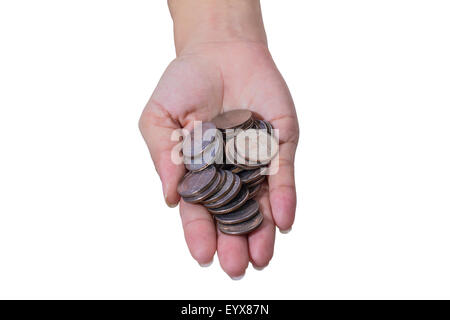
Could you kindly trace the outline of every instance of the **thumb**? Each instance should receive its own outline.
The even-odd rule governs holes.
[[[178,182],[184,174],[185,170],[183,163],[177,164],[172,161],[172,151],[179,141],[170,141],[173,131],[180,128],[178,121],[172,118],[165,108],[160,104],[151,99],[144,110],[139,121],[139,128],[148,147],[156,169],[161,179],[164,197],[166,202],[169,207],[175,207],[178,203],[180,198],[177,191]]]

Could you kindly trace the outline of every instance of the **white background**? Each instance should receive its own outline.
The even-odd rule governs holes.
[[[293,94],[300,118],[301,136],[296,165],[299,204],[297,217],[292,233],[277,236],[275,255],[269,267],[261,272],[249,268],[243,281],[233,281],[221,271],[218,262],[204,270],[191,258],[184,242],[178,210],[165,207],[159,180],[137,127],[138,118],[166,65],[174,56],[171,19],[165,1],[136,0],[132,1],[94,0],[0,1],[0,298],[414,298],[450,298],[450,149],[450,3],[446,1],[379,0],[375,1],[263,1],[263,11],[271,51]]]

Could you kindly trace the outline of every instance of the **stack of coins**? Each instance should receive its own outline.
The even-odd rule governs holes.
[[[263,216],[259,211],[259,206],[257,201],[253,199],[261,188],[261,184],[265,181],[269,163],[278,154],[278,145],[272,141],[273,127],[268,121],[255,119],[249,110],[233,110],[219,115],[210,122],[204,122],[193,130],[183,143],[183,155],[186,167],[189,171],[178,185],[178,192],[186,202],[203,205],[215,218],[219,230],[224,233],[235,235],[247,234],[258,228],[263,220]]]
[[[202,122],[201,124],[195,127],[183,145],[183,158],[186,169],[190,171],[197,172],[205,169],[210,165],[220,162],[223,157],[223,140],[221,134],[213,123],[209,122]]]

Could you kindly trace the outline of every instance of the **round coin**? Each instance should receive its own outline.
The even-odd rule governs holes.
[[[212,147],[208,148],[202,153],[200,155],[190,159],[184,158],[185,164],[187,170],[196,172],[204,169],[211,164],[213,164],[218,158],[222,157],[222,140],[216,138],[214,142],[212,143]]]
[[[262,176],[253,182],[248,184],[247,187],[249,188],[259,185],[265,181],[266,177],[265,175],[263,176]]]
[[[219,148],[223,148],[223,141],[222,136],[219,132],[218,135],[217,133],[212,141],[203,141],[204,145],[202,151],[194,156],[190,157],[183,154],[183,156],[185,163],[190,163],[202,161],[202,157],[204,158],[212,154],[212,152],[217,150]]]
[[[217,208],[208,209],[209,212],[214,214],[217,215],[226,214],[236,210],[245,204],[247,200],[249,195],[249,191],[247,187],[243,185],[237,196],[230,201],[229,203],[224,206]]]
[[[272,160],[263,161],[265,162],[259,161],[257,162],[248,160],[241,156],[239,153],[235,152],[234,155],[236,163],[236,167],[237,166],[244,169],[245,170],[252,170],[260,167],[267,166],[270,162]]]
[[[261,184],[256,184],[258,185],[249,188],[249,195],[248,199],[253,199],[258,193],[261,188]]]
[[[234,183],[235,177],[235,175],[230,171],[221,170],[224,172],[224,182],[220,189],[214,194],[205,200],[204,199],[203,204],[208,204],[217,201],[222,198],[231,190]]]
[[[183,180],[179,184],[177,188],[178,193],[183,197],[191,197],[197,195],[208,188],[214,181],[218,172],[214,166],[211,166],[200,172],[194,173],[195,172],[190,172],[184,176]]]
[[[223,135],[224,135],[225,140],[227,141],[235,137],[241,132],[243,131],[243,130],[239,128],[237,129],[229,129],[225,130]]]
[[[224,181],[225,173],[222,171],[218,171],[218,174],[217,174],[215,179],[210,186],[199,194],[192,197],[183,197],[183,198],[186,202],[193,203],[199,203],[201,202],[215,193],[220,188]]]
[[[242,157],[236,152],[235,147],[235,138],[227,140],[225,147],[225,153],[226,163],[230,164],[234,164],[239,167],[246,170],[252,170],[266,165],[270,163],[270,159],[269,161],[261,162],[256,162],[247,160]],[[235,173],[242,171],[241,169],[240,171],[236,171]]]
[[[232,172],[236,174],[242,172],[244,169],[240,167],[236,166],[232,169],[231,168],[231,172]]]
[[[248,220],[258,213],[259,207],[258,203],[254,200],[248,200],[246,203],[236,210],[227,214],[220,215],[216,215],[215,218],[217,221],[223,224],[235,224],[243,222]]]
[[[185,163],[185,166],[187,170],[194,172],[198,172],[203,170],[209,166],[211,164],[206,161],[202,161],[201,163],[193,163],[195,162],[189,163]]]
[[[237,127],[242,125],[246,123],[252,118],[252,112],[248,110],[242,109],[233,110],[217,115],[212,121],[216,127],[223,130]]]
[[[251,117],[249,120],[250,121],[248,121],[241,126],[240,129],[245,130],[249,129],[253,127],[254,121]]]
[[[200,154],[215,140],[217,128],[212,122],[200,122],[195,125],[193,129],[189,134],[183,141],[183,155],[186,157],[194,157]]]
[[[261,213],[258,213],[253,217],[249,220],[242,222],[238,224],[229,224],[231,225],[223,224],[218,222],[217,224],[220,231],[226,234],[235,235],[242,235],[247,234],[253,231],[260,226],[264,219]]]
[[[268,168],[266,167],[261,167],[261,168],[250,170],[245,170],[241,172],[238,173],[238,175],[241,179],[242,182],[247,184],[255,181],[259,178],[266,172]]]
[[[236,172],[236,173],[240,172],[244,170],[254,170],[261,167],[268,165],[268,163],[252,163],[251,166],[249,165],[248,161],[246,161],[242,163],[237,163],[236,166],[242,169],[241,170],[241,171]],[[246,164],[243,164],[244,163]]]
[[[236,152],[234,146],[235,142],[234,141],[235,139],[233,138],[228,140],[227,139],[225,146],[225,153],[226,163],[232,165],[237,163],[236,158]]]
[[[267,130],[268,134],[272,135],[274,129],[272,125],[269,121],[263,120],[267,127]]]
[[[214,202],[203,205],[208,209],[213,208],[218,208],[224,206],[234,199],[240,190],[242,186],[242,183],[240,179],[237,175],[234,175],[234,182],[232,187],[230,191],[226,193],[226,195]]]
[[[255,129],[260,129],[265,131],[268,132],[268,128],[265,122],[266,121],[261,120],[257,120],[257,124],[258,123],[256,127],[258,127]]]
[[[242,157],[250,163],[254,162],[257,163],[259,162],[264,163],[274,158],[278,152],[278,145],[276,140],[272,136],[261,130],[249,129],[238,134],[234,140],[235,144],[236,153]]]

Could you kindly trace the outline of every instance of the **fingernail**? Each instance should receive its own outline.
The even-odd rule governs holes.
[[[253,265],[253,268],[258,271],[261,271],[265,269],[266,267],[267,266],[261,267],[260,267]]]
[[[241,276],[234,277],[230,276],[231,279],[235,281],[242,280],[240,279],[244,278],[245,274],[245,271],[244,274],[240,275]]]
[[[214,260],[213,258],[210,262],[203,264],[199,263],[199,264],[202,268],[206,268],[212,265]]]
[[[165,191],[164,194],[164,198],[166,203],[169,208],[175,208],[178,204],[179,203],[174,203],[174,204],[169,202],[166,195],[165,196]]]
[[[167,200],[166,198],[166,203],[169,208],[173,208],[177,207],[178,203],[172,204],[167,201]]]
[[[289,228],[285,230],[283,230],[279,229],[280,233],[284,234],[288,234],[290,231],[291,233],[292,227]]]

